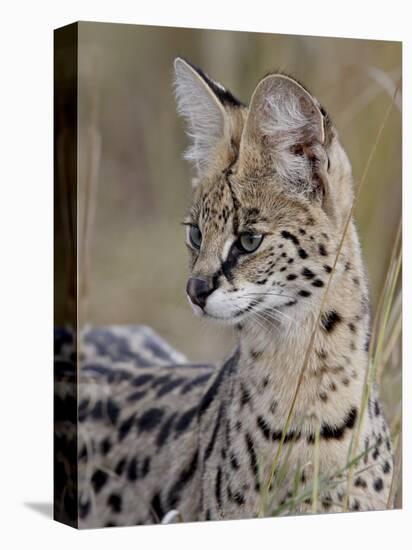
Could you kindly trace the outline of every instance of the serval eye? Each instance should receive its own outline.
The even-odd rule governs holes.
[[[244,252],[250,253],[256,251],[260,245],[263,239],[263,235],[256,234],[250,233],[245,233],[240,236],[238,241],[240,249]]]
[[[194,225],[190,225],[188,229],[188,238],[191,245],[195,248],[199,249],[201,245],[202,237],[201,231],[198,227]]]

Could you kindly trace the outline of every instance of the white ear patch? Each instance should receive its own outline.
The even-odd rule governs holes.
[[[175,90],[178,112],[187,122],[187,133],[193,142],[185,154],[185,158],[195,165],[199,177],[205,172],[212,153],[217,143],[224,134],[226,113],[223,107],[207,84],[195,70],[181,58],[177,58],[174,63],[175,71]]]
[[[311,164],[304,152],[307,148],[318,147],[322,145],[325,139],[323,124],[323,118],[315,99],[299,84],[290,78],[282,75],[270,75],[261,81],[253,94],[244,133],[245,142],[250,138],[260,140],[264,139],[274,167],[278,176],[286,182],[300,182],[301,187],[300,192],[305,191],[304,186],[309,192],[312,176],[312,169]]]

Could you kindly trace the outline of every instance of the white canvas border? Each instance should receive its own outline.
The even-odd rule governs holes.
[[[392,545],[404,546],[400,541],[408,538],[410,476],[404,467],[404,510],[400,511],[231,522],[177,526],[110,529],[79,533],[34,512],[26,503],[51,502],[52,488],[52,291],[53,279],[52,256],[52,29],[76,20],[85,20],[240,30],[404,41],[404,98],[411,97],[411,58],[410,17],[405,0],[382,3],[374,1],[319,2],[266,2],[255,0],[249,4],[232,1],[199,3],[185,1],[140,3],[120,0],[109,2],[71,0],[65,3],[12,1],[3,4],[1,47],[1,103],[0,132],[1,148],[0,179],[1,183],[0,216],[2,249],[0,278],[1,288],[2,393],[0,401],[2,425],[1,458],[0,539],[10,540],[4,547],[83,548],[175,548],[243,548],[286,545],[290,547],[343,548],[387,548]],[[408,214],[411,205],[409,153],[411,149],[411,102],[404,99],[404,230],[405,252],[404,281],[405,325],[410,327],[410,289],[407,284],[410,272],[410,223]],[[411,456],[409,430],[412,408],[405,402],[404,464]],[[404,339],[404,388],[411,387],[407,366],[410,355],[410,340]]]

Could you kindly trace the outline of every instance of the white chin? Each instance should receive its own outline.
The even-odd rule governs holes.
[[[209,311],[207,305],[206,305],[205,309],[203,313],[205,316],[211,319],[222,323],[231,324],[235,324],[244,316],[242,315],[238,316],[229,314],[229,316],[227,313],[219,311]]]
[[[193,303],[189,297],[187,295],[187,298],[194,314],[195,316],[199,317],[203,317],[205,314],[202,308],[201,308]]]

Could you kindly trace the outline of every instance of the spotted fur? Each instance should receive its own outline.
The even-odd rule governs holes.
[[[87,379],[80,387],[79,430],[80,484],[79,509],[82,527],[159,522],[170,509],[177,509],[185,521],[256,517],[262,510],[262,501],[315,322],[321,317],[279,461],[288,463],[282,479],[275,475],[262,512],[267,516],[284,506],[287,513],[300,513],[312,510],[311,495],[293,507],[290,502],[298,468],[300,489],[311,488],[316,432],[319,428],[321,476],[336,480],[319,491],[319,512],[342,511],[347,480],[344,469],[352,436],[360,418],[361,397],[367,361],[370,324],[367,283],[356,229],[352,219],[334,270],[333,266],[353,197],[350,164],[328,115],[315,98],[293,78],[278,74],[266,76],[258,85],[247,108],[220,85],[181,59],[175,60],[177,108],[186,121],[192,144],[188,156],[196,171],[193,202],[185,223],[201,232],[201,247],[194,247],[189,238],[190,276],[207,282],[209,293],[203,307],[192,303],[195,314],[234,326],[239,341],[231,357],[219,367],[188,364],[185,359],[161,358],[153,351],[150,360],[138,365],[143,343],[125,335],[126,347],[117,343],[122,334],[110,331],[93,345],[81,371]],[[354,471],[349,500],[349,510],[374,510],[386,508],[392,469],[391,438],[374,389],[360,432],[360,457]],[[260,246],[252,254],[240,250],[239,236],[251,233],[263,236]],[[330,291],[322,304],[328,282]]]

